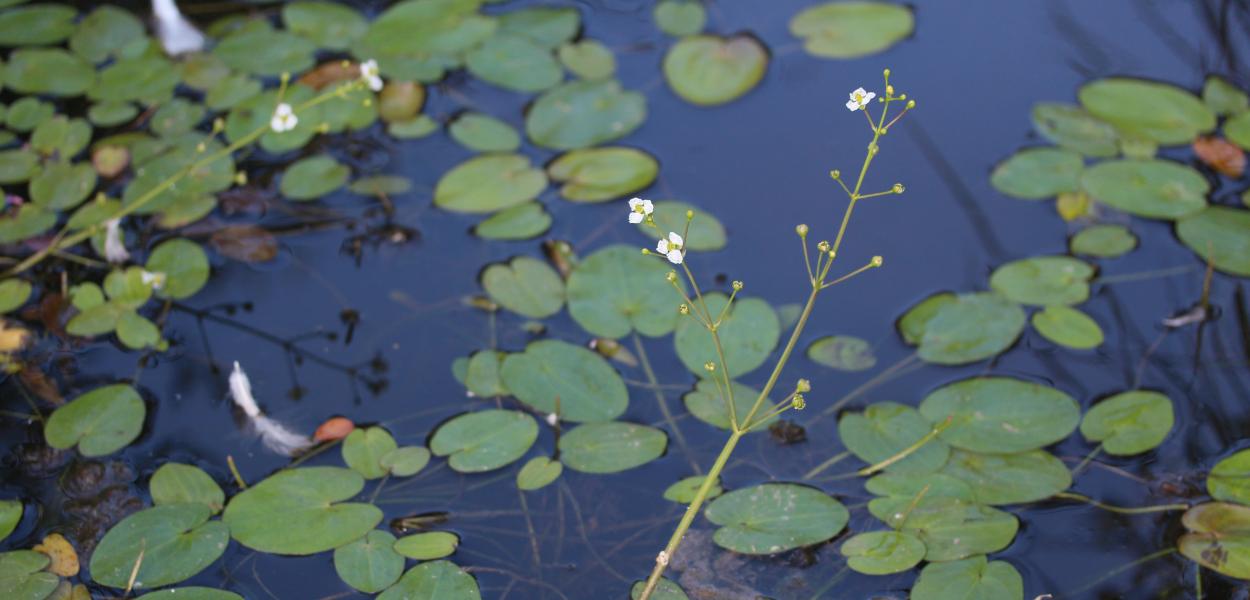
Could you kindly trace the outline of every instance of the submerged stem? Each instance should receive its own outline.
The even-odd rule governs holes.
[[[1106,504],[1084,495],[1070,492],[1058,492],[1054,497],[1084,502],[1093,506],[1112,512],[1123,514],[1146,514],[1159,512],[1178,511],[1188,510],[1191,505],[1180,503],[1141,507],[1123,507]]]

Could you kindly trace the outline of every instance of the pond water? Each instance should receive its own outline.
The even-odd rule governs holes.
[[[808,56],[787,24],[810,0],[709,2],[708,32],[751,32],[771,50],[767,74],[755,89],[723,107],[696,108],[670,91],[658,66],[672,40],[653,25],[651,1],[592,0],[553,3],[580,11],[583,33],[614,50],[623,87],[646,94],[647,121],[619,143],[649,152],[660,162],[659,178],[637,196],[686,201],[718,217],[729,234],[724,250],[690,254],[688,264],[715,291],[741,279],[745,293],[779,306],[803,302],[809,290],[793,226],[806,222],[817,240],[834,236],[846,201],[828,170],[855,171],[868,138],[861,118],[843,109],[844,94],[857,86],[878,87],[883,67],[919,107],[886,136],[866,186],[870,192],[902,181],[907,193],[865,201],[856,211],[838,262],[847,271],[881,254],[885,264],[823,295],[798,349],[825,335],[850,335],[869,341],[876,366],[849,373],[817,365],[799,352],[781,380],[811,379],[806,411],[785,416],[805,429],[805,441],[785,445],[766,432],[744,438],[721,479],[727,490],[801,478],[814,466],[844,451],[830,407],[854,392],[844,411],[887,400],[913,406],[943,384],[978,375],[1012,376],[1057,387],[1087,408],[1103,396],[1138,387],[1164,392],[1174,404],[1176,425],[1160,447],[1131,457],[1099,456],[1068,490],[1117,506],[1193,503],[1205,495],[1205,474],[1216,461],[1248,445],[1250,384],[1244,279],[1216,272],[1208,296],[1218,317],[1202,325],[1167,329],[1161,320],[1190,309],[1203,297],[1204,266],[1163,221],[1131,220],[1141,245],[1123,258],[1102,261],[1084,310],[1100,324],[1107,339],[1096,351],[1064,350],[1029,329],[1010,350],[989,361],[960,366],[918,365],[894,324],[907,309],[934,292],[985,290],[990,272],[1010,260],[1066,252],[1071,225],[1057,215],[1052,203],[1012,200],[990,185],[990,170],[1020,147],[1046,143],[1032,129],[1029,113],[1038,101],[1074,102],[1079,85],[1111,74],[1154,79],[1197,91],[1210,73],[1244,86],[1247,9],[1231,2],[932,2],[915,5],[915,34],[882,53],[847,61]],[[145,498],[151,472],[170,460],[198,465],[234,494],[227,456],[251,484],[290,464],[249,434],[230,402],[226,377],[234,360],[247,369],[257,398],[270,415],[302,432],[333,416],[386,427],[401,445],[426,445],[438,425],[461,412],[496,407],[496,399],[468,397],[450,368],[453,360],[490,347],[517,352],[535,338],[527,318],[504,310],[489,314],[464,301],[483,292],[479,279],[484,266],[520,255],[544,258],[542,240],[566,240],[582,258],[609,244],[652,245],[624,220],[624,200],[589,205],[566,202],[551,185],[538,197],[555,220],[546,235],[520,242],[484,241],[470,232],[482,218],[432,207],[432,192],[443,173],[474,155],[442,131],[416,140],[395,140],[376,127],[314,143],[361,174],[400,175],[414,182],[411,191],[394,195],[390,220],[379,203],[341,190],[322,199],[318,208],[217,211],[210,221],[259,224],[279,234],[277,258],[252,265],[210,253],[212,276],[205,289],[171,307],[164,333],[172,349],[144,356],[104,339],[60,347],[42,361],[68,398],[107,382],[134,381],[149,406],[141,437],[103,462],[125,465],[112,494]],[[684,507],[661,498],[664,488],[711,465],[727,434],[688,415],[680,398],[695,382],[666,336],[642,341],[674,421],[668,423],[641,368],[612,363],[629,384],[629,406],[619,420],[654,425],[670,434],[664,457],[623,473],[598,476],[567,470],[555,483],[531,493],[516,490],[516,465],[482,474],[458,474],[437,457],[416,478],[389,480],[375,497],[388,522],[404,516],[445,513],[437,528],[460,535],[454,562],[474,575],[485,598],[625,598],[633,581],[645,578]],[[1004,506],[1021,521],[1013,543],[989,558],[1009,562],[1023,577],[1025,598],[1194,598],[1196,565],[1178,554],[1132,563],[1174,545],[1182,530],[1179,511],[1121,515],[1067,499]],[[744,557],[718,549],[708,540],[713,524],[697,518],[679,579],[692,598],[905,598],[920,569],[873,577],[849,571],[836,541],[769,557]],[[43,429],[7,413],[0,421],[5,458],[0,496],[41,504],[0,547],[28,548],[52,530],[99,536],[66,509],[65,474],[84,459],[67,456],[36,466]],[[232,590],[248,598],[362,598],[340,580],[329,552],[298,558],[256,553],[235,543],[213,565],[184,583]],[[458,71],[430,87],[424,112],[441,123],[470,108],[521,126],[529,95],[502,90]],[[878,529],[861,477],[816,483],[851,509],[850,533]],[[545,336],[583,346],[592,338],[565,311],[544,320]],[[1248,597],[1245,583],[1204,570],[1201,585],[1207,598]],[[272,5],[183,4],[188,15],[205,22],[234,10],[272,11]],[[1073,467],[1095,447],[1077,434],[1047,448]],[[251,157],[252,181],[262,188],[291,157]],[[29,412],[13,376],[0,386],[6,412]],[[528,458],[553,452],[554,434],[544,425]],[[1225,180],[1213,198],[1237,206],[1240,184]],[[526,143],[520,151],[542,165],[558,154]],[[494,14],[548,2],[515,0],[483,9]],[[336,448],[305,464],[342,465]],[[740,378],[757,389],[769,375],[763,367]],[[852,457],[826,472],[834,476],[864,466]],[[385,3],[358,2],[361,12],[376,15]],[[1184,147],[1160,154],[1192,162]]]

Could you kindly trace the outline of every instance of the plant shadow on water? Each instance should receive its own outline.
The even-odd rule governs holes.
[[[921,568],[869,577],[847,567],[845,541],[883,528],[857,469],[890,456],[919,436],[873,457],[847,438],[890,409],[921,424],[920,436],[954,411],[938,394],[968,377],[991,376],[1042,385],[996,392],[1047,407],[1030,439],[986,451],[1048,451],[1077,474],[1061,497],[1026,502],[981,500],[976,509],[1014,514],[1020,530],[985,553],[1020,572],[1025,597],[1126,598],[1246,596],[1246,584],[1197,567],[1172,549],[1186,529],[1178,511],[1126,514],[1093,507],[1080,497],[1122,507],[1193,505],[1207,497],[1207,471],[1244,444],[1250,425],[1246,282],[1223,266],[1210,277],[1167,222],[1103,214],[1099,221],[1130,226],[1137,247],[1076,278],[1090,298],[1079,305],[1104,339],[1089,351],[1054,344],[1078,318],[1060,308],[1029,309],[1032,325],[981,361],[941,360],[904,342],[895,321],[936,291],[1000,290],[1005,314],[1033,304],[1076,304],[1074,299],[1038,301],[998,268],[1029,257],[1065,254],[1081,219],[1066,222],[1050,203],[1012,201],[996,168],[1021,147],[1051,146],[1029,126],[1036,102],[1075,102],[1079,86],[1112,75],[1146,78],[1198,91],[1208,74],[1239,74],[1250,42],[1238,34],[1250,13],[1233,3],[1104,2],[1096,4],[971,2],[915,6],[915,33],[883,52],[848,61],[809,56],[788,25],[811,1],[708,3],[705,31],[735,36],[735,52],[768,63],[759,85],[723,106],[697,107],[707,89],[670,89],[660,66],[674,39],[656,28],[650,1],[596,0],[576,3],[583,39],[595,39],[614,53],[618,81],[646,98],[646,121],[614,144],[642,150],[658,162],[658,177],[637,196],[685,202],[723,224],[728,242],[715,251],[689,250],[705,292],[729,293],[733,279],[777,310],[782,325],[808,291],[793,226],[808,222],[818,240],[835,230],[845,202],[828,170],[851,170],[863,154],[863,124],[842,108],[842,93],[875,82],[888,65],[923,109],[897,126],[867,190],[907,182],[907,194],[872,199],[856,214],[838,264],[847,271],[882,253],[886,265],[822,297],[781,385],[801,376],[812,381],[806,410],[742,441],[719,482],[731,492],[774,481],[814,484],[851,510],[849,524],[832,540],[770,556],[746,556],[717,548],[712,522],[698,517],[668,571],[691,598],[906,598]],[[181,234],[211,248],[211,280],[198,294],[169,304],[164,322],[165,352],[129,352],[112,340],[40,343],[40,363],[66,400],[105,385],[134,381],[147,411],[139,438],[120,452],[48,449],[42,424],[21,418],[47,384],[15,375],[0,383],[0,438],[6,448],[0,499],[22,498],[25,514],[2,548],[27,550],[55,531],[71,539],[83,557],[118,520],[160,499],[153,473],[169,461],[199,466],[231,497],[292,462],[257,442],[231,403],[227,377],[234,360],[246,366],[257,401],[278,422],[307,433],[334,415],[385,428],[394,439],[357,433],[347,463],[370,479],[361,491],[327,473],[318,502],[357,501],[337,518],[370,521],[370,501],[385,513],[378,527],[400,536],[441,530],[459,539],[423,538],[475,578],[484,598],[621,598],[650,571],[683,506],[660,495],[678,480],[706,472],[726,436],[683,400],[697,379],[669,337],[635,337],[626,325],[612,368],[624,379],[627,403],[605,383],[593,407],[571,398],[499,399],[488,388],[468,397],[451,364],[474,355],[482,369],[500,369],[492,348],[540,363],[546,350],[593,381],[599,364],[547,339],[583,347],[594,336],[557,301],[554,309],[540,297],[494,311],[483,288],[546,277],[544,240],[566,240],[583,262],[605,246],[651,247],[654,241],[623,221],[625,193],[602,204],[565,201],[557,182],[533,193],[552,217],[549,231],[517,241],[485,240],[472,233],[490,209],[459,206],[454,194],[434,200],[444,174],[478,154],[464,145],[507,151],[516,146],[495,122],[464,120],[466,111],[496,117],[520,132],[534,93],[503,90],[511,74],[484,65],[428,85],[423,111],[439,129],[419,139],[395,139],[383,125],[314,139],[301,149],[238,159],[250,183],[218,194],[218,210]],[[350,553],[274,540],[236,525],[273,508],[259,502],[225,511],[236,539],[219,559],[180,584],[229,589],[247,598],[362,598],[335,571]],[[1138,388],[1163,393],[1175,416],[1164,440],[1121,453],[1079,417],[1113,395]],[[314,204],[293,203],[281,171],[295,158],[323,153],[349,167],[354,182],[371,175],[405,177],[331,191]],[[637,430],[595,429],[596,436],[620,435],[664,456],[622,473],[576,453],[578,420],[648,425]],[[120,595],[132,564],[92,564],[96,597]],[[225,526],[185,505],[158,507],[210,540]],[[971,462],[981,431],[940,430],[941,449]],[[1243,184],[1204,168],[1214,203],[1240,207]],[[525,141],[518,153],[554,173],[557,153]],[[516,413],[488,412],[499,407],[562,415],[560,430]],[[224,15],[219,3],[182,5],[202,24]],[[413,450],[379,471],[373,445]],[[307,459],[302,466],[343,466],[338,445]],[[604,68],[590,47],[569,62],[585,74]],[[1208,302],[1213,319],[1162,324]],[[514,1],[482,8],[493,15],[547,3]],[[569,467],[556,474],[531,460],[556,453]],[[1014,477],[1046,488],[1041,467],[1016,470]],[[392,541],[370,537],[352,543],[358,557]],[[1166,147],[1158,154],[1197,167],[1192,151]],[[613,156],[649,181],[646,158]],[[737,381],[759,389],[766,370],[752,369]],[[446,556],[422,546],[402,553],[414,558]],[[228,9],[278,15],[271,4]],[[109,409],[136,410],[120,391]],[[912,489],[901,512],[923,509]],[[372,18],[384,3],[353,3]],[[517,490],[521,466],[536,490]],[[906,458],[919,464],[936,443]],[[663,282],[664,304],[680,300]],[[597,201],[593,189],[565,192]],[[401,463],[420,472],[399,478]],[[527,185],[510,179],[506,194]],[[645,435],[665,431],[668,444]]]

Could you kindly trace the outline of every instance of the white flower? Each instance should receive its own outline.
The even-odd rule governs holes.
[[[642,223],[647,216],[652,214],[654,209],[652,202],[649,200],[638,198],[633,198],[628,201],[630,212],[628,219],[630,223]]]
[[[106,231],[104,245],[104,252],[106,260],[111,263],[118,264],[126,262],[129,258],[129,254],[121,238],[120,227],[120,219],[117,218],[106,221]]]
[[[549,426],[554,427],[558,426],[559,420],[559,416],[555,413],[549,413],[545,418],[545,420]]]
[[[156,272],[151,272],[144,270],[141,274],[141,280],[145,285],[149,285],[154,289],[158,289],[162,288],[166,281],[166,276],[164,273]]]
[[[875,93],[866,91],[863,87],[857,89],[849,94],[850,99],[846,104],[847,110],[856,111],[862,109],[867,106],[870,101],[876,97]]]
[[[292,107],[286,103],[280,103],[277,106],[271,119],[270,125],[272,130],[279,133],[289,131],[295,128],[298,123],[298,119],[294,113]]]
[[[680,265],[683,261],[683,255],[682,250],[684,243],[683,237],[674,232],[670,232],[667,239],[660,239],[657,244],[657,251],[666,256],[671,263]]]
[[[184,17],[173,0],[152,0],[151,5],[156,18],[157,35],[165,52],[172,56],[202,50],[205,44],[205,36],[192,24]]]
[[[383,87],[383,81],[380,77],[378,63],[374,59],[370,59],[359,65],[360,78],[365,81],[371,90],[375,92],[381,91]]]

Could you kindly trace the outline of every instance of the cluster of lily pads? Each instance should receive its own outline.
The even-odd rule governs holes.
[[[483,239],[531,239],[547,231],[552,219],[537,198],[554,181],[569,202],[606,202],[648,187],[658,176],[658,162],[641,149],[602,145],[626,136],[646,120],[646,98],[615,80],[615,57],[603,43],[582,37],[579,11],[559,6],[484,12],[483,0],[407,0],[370,19],[349,6],[315,0],[283,4],[279,19],[234,14],[206,27],[212,50],[170,58],[133,13],[105,4],[84,14],[66,5],[0,2],[0,46],[13,48],[0,72],[15,101],[0,108],[0,182],[9,192],[0,221],[0,241],[17,256],[0,281],[0,313],[32,319],[22,310],[63,294],[65,333],[84,338],[112,335],[127,349],[165,351],[164,312],[210,283],[210,258],[193,227],[218,210],[223,192],[259,186],[289,202],[314,201],[339,191],[384,198],[412,188],[404,178],[358,174],[331,153],[307,149],[317,138],[366,130],[379,121],[394,139],[418,139],[440,131],[479,155],[442,174],[433,194],[433,205],[452,212],[491,214],[473,229]],[[444,531],[398,537],[377,528],[384,515],[373,503],[353,502],[368,481],[415,475],[436,455],[458,472],[475,473],[506,467],[530,451],[541,425],[574,424],[548,456],[533,457],[517,474],[518,488],[535,491],[559,477],[564,467],[586,473],[613,473],[649,462],[664,453],[668,435],[653,427],[617,421],[630,400],[619,374],[600,354],[561,340],[543,339],[510,354],[489,348],[459,363],[466,386],[478,396],[515,397],[520,408],[467,412],[440,425],[426,447],[400,447],[382,427],[359,428],[341,441],[345,467],[293,466],[250,486],[236,475],[234,496],[200,468],[173,462],[160,466],[147,485],[152,505],[119,521],[99,540],[77,540],[90,548],[90,578],[98,585],[147,592],[142,598],[238,599],[234,592],[196,587],[169,588],[206,570],[235,542],[260,552],[297,556],[333,551],[336,570],[349,587],[385,598],[480,598],[476,579],[445,558],[454,552],[459,539]],[[485,270],[482,284],[498,305],[535,320],[564,309],[605,347],[634,331],[646,336],[674,334],[677,356],[700,376],[711,349],[706,338],[678,325],[663,269],[630,247],[611,246],[578,260],[570,251],[561,274],[537,259],[521,257]],[[678,38],[664,59],[663,72],[673,92],[695,105],[728,103],[759,84],[770,56],[755,37],[705,34],[706,14],[696,1],[665,0],[653,12],[660,29]],[[146,400],[134,386],[120,383],[89,390],[54,410],[42,427],[47,445],[91,458],[115,454],[139,437],[146,417]],[[881,51],[909,35],[915,24],[908,8],[883,2],[831,2],[796,14],[790,29],[816,57],[849,58]],[[54,532],[33,549],[0,553],[0,596],[33,600],[87,597],[73,544]],[[518,131],[506,118],[469,111],[442,123],[421,112],[428,85],[458,69],[495,87],[535,95]],[[733,377],[757,368],[775,347],[781,326],[777,314],[761,299],[740,299],[724,329]],[[221,257],[258,262],[275,256],[273,236],[256,225],[213,225],[208,244]],[[34,335],[5,321],[0,346],[6,369],[19,370]],[[725,245],[724,228],[700,211],[687,248],[712,251]],[[727,426],[702,384],[685,401],[694,415],[717,426]],[[0,500],[0,540],[9,536],[32,508],[19,500]],[[675,224],[695,207],[676,201],[656,203],[656,222]],[[387,84],[377,93],[356,82],[364,61],[375,60]],[[517,150],[526,143],[559,153],[542,169]],[[255,177],[252,156],[285,166],[278,178]],[[269,127],[278,104],[295,106],[293,127]],[[682,497],[682,483],[665,496]],[[720,504],[727,520],[737,512]]]

